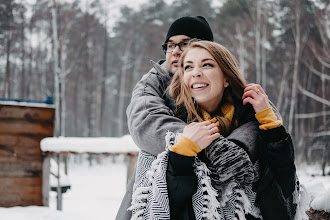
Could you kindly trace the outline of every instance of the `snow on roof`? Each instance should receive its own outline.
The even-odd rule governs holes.
[[[52,104],[41,103],[33,102],[29,102],[19,101],[21,102],[15,101],[0,101],[0,104],[4,105],[19,106],[31,107],[48,108],[54,108],[54,105]]]
[[[42,152],[60,152],[81,153],[124,153],[129,152],[134,153],[139,152],[139,148],[135,144],[130,135],[126,135],[121,137],[60,137],[48,137],[41,140],[40,144]]]

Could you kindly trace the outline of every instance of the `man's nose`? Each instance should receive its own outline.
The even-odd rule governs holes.
[[[172,54],[175,55],[181,55],[182,52],[179,46],[180,45],[176,45],[176,46],[173,51]]]

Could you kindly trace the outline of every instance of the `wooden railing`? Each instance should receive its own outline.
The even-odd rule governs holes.
[[[57,209],[62,211],[62,193],[60,181],[61,178],[60,173],[61,161],[61,157],[70,154],[79,154],[100,155],[98,154],[107,155],[124,155],[128,157],[127,164],[127,180],[132,176],[135,169],[136,158],[138,154],[139,150],[129,135],[118,138],[94,138],[62,137],[56,138],[52,137],[43,139],[40,144],[44,156],[43,169],[43,192],[49,192],[50,187],[49,183],[50,167],[50,158],[57,158],[58,167],[58,171],[56,176],[58,181],[57,192]],[[49,193],[44,193],[44,196],[49,196]],[[49,197],[44,199],[48,201]]]

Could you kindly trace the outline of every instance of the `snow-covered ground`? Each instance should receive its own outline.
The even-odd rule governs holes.
[[[92,220],[96,219],[101,220],[111,220],[115,219],[116,214],[123,196],[125,192],[127,167],[124,162],[125,158],[122,156],[111,158],[110,156],[103,160],[101,164],[96,164],[95,159],[91,167],[86,159],[83,163],[69,163],[69,176],[72,186],[70,190],[63,195],[63,212],[56,211],[56,192],[50,192],[50,207],[35,207],[37,206],[24,207],[0,208],[0,219],[5,220]],[[323,177],[319,166],[302,166],[298,168],[298,175],[301,181],[307,188],[313,196],[330,194],[330,176]],[[330,167],[328,167],[327,172],[330,172]],[[330,198],[326,201],[330,202]]]

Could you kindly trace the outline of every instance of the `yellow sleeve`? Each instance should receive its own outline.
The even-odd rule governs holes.
[[[201,150],[198,145],[194,142],[190,140],[190,139],[183,136],[179,139],[179,140],[174,146],[170,148],[170,152],[171,151],[184,156],[197,156],[197,152],[198,154]]]
[[[282,122],[279,120],[277,118],[271,107],[270,107],[261,111],[254,115],[260,124],[259,127],[262,130],[267,130],[282,126]]]

